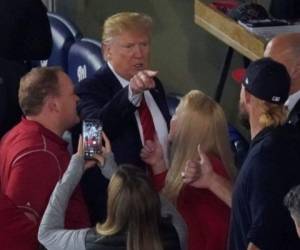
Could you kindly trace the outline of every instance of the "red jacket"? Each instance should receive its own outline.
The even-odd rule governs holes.
[[[58,136],[42,126],[35,122],[23,119],[20,123],[9,132],[2,140],[0,144],[0,166],[1,188],[0,225],[5,222],[9,224],[9,229],[4,229],[0,226],[0,243],[7,242],[7,246],[1,245],[1,249],[8,249],[12,250],[17,249],[38,249],[37,232],[39,223],[46,207],[51,193],[55,185],[65,171],[70,160],[70,156],[67,150],[67,143]],[[66,214],[66,228],[74,229],[86,227],[90,225],[87,209],[80,188],[77,187],[70,201]],[[20,236],[23,239],[22,248],[18,248],[17,243]],[[15,240],[9,241],[10,237]]]
[[[178,199],[177,208],[183,217],[188,227],[188,250],[225,250],[227,245],[227,239],[229,227],[230,213],[230,209],[227,205],[211,192],[206,189],[195,188],[187,185],[182,189]],[[217,157],[210,157],[213,168],[216,173],[228,179],[228,176],[222,163]],[[158,191],[163,188],[165,179],[167,172],[162,173],[152,177],[155,187]]]

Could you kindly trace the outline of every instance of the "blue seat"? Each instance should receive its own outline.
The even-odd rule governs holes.
[[[68,60],[68,68],[67,72],[75,84],[88,77],[92,75],[104,64],[104,60],[102,55],[101,44],[97,41],[92,39],[84,38],[80,39],[82,40],[78,40],[73,43],[69,51]]]
[[[234,154],[234,158],[236,167],[239,169],[240,169],[247,155],[249,147],[249,143],[244,136],[240,135],[242,134],[233,126],[234,125],[228,124],[229,136],[230,141],[232,150]]]
[[[57,14],[52,12],[48,12],[47,14],[50,22],[52,21],[50,20],[56,20],[62,24],[67,28],[74,38],[75,39],[81,39],[83,36],[78,27],[70,20]]]
[[[68,53],[71,46],[75,41],[77,39],[81,39],[82,35],[78,28],[69,20],[57,14],[53,13],[48,13],[48,16],[50,24],[53,42],[53,46],[51,54],[48,60],[40,61],[36,61],[32,62],[32,66],[61,66],[67,73],[68,65]]]

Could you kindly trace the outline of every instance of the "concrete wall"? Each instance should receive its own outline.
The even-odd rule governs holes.
[[[107,1],[93,0],[60,0],[56,2],[56,11],[70,18],[78,25],[85,36],[91,37],[99,40],[101,30],[101,26],[106,17],[120,11],[135,11],[144,12],[152,16],[155,22],[155,27],[152,46],[152,68],[159,70],[159,77],[163,82],[168,92],[175,92],[183,94],[192,89],[200,89],[209,95],[213,96],[218,79],[220,70],[226,53],[227,47],[222,43],[194,23],[194,0],[111,0]],[[237,124],[237,110],[239,95],[239,87],[228,78],[221,104],[224,108],[228,118],[232,122]],[[242,57],[235,52],[232,68],[242,65]],[[267,6],[269,1],[260,1],[263,5]]]

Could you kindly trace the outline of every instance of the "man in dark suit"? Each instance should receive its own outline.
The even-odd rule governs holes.
[[[288,71],[291,78],[291,83],[290,94],[288,99],[286,103],[289,113],[288,119],[288,123],[300,125],[300,33],[289,33],[287,34],[279,35],[272,39],[268,44],[265,51],[264,56],[269,57],[285,65]]]
[[[150,42],[152,27],[152,19],[148,16],[144,14],[128,12],[124,12],[113,15],[106,20],[103,27],[102,42],[104,56],[107,62],[94,76],[79,83],[76,89],[78,94],[81,99],[78,106],[79,111],[82,119],[88,118],[101,120],[103,124],[103,129],[111,140],[112,148],[117,164],[128,163],[136,165],[140,167],[146,167],[140,157],[140,151],[144,143],[147,139],[152,140],[155,138],[163,145],[165,157],[167,153],[167,139],[170,116],[167,105],[163,87],[159,79],[155,77],[157,72],[149,70]],[[101,189],[100,170],[90,170],[98,173],[88,173],[85,177],[89,176],[94,180],[84,180],[83,183],[88,183],[87,197],[92,196],[90,201],[91,207],[95,208],[94,213],[92,210],[92,218],[94,222],[102,219],[105,214],[103,210],[105,202],[101,201],[103,198],[103,193],[96,197],[92,191]]]

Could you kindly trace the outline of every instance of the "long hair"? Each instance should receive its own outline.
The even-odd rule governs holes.
[[[104,236],[108,236],[116,234],[120,232],[127,232],[127,250],[163,250],[159,230],[159,226],[161,222],[160,207],[160,200],[158,195],[152,187],[144,171],[133,166],[129,165],[121,165],[111,179],[108,187],[107,218],[103,224],[97,224],[96,229],[98,233]]]
[[[165,186],[163,190],[163,193],[171,202],[176,203],[179,193],[183,186],[183,183],[181,173],[187,160],[191,159],[195,160],[198,158],[197,147],[199,143],[203,151],[209,154],[212,154],[220,158],[230,178],[234,176],[234,171],[233,158],[229,142],[227,124],[223,110],[215,101],[200,91],[196,90],[192,90],[186,95],[182,99],[176,111],[177,121],[176,131],[171,143],[170,154],[170,167],[166,179]]]

